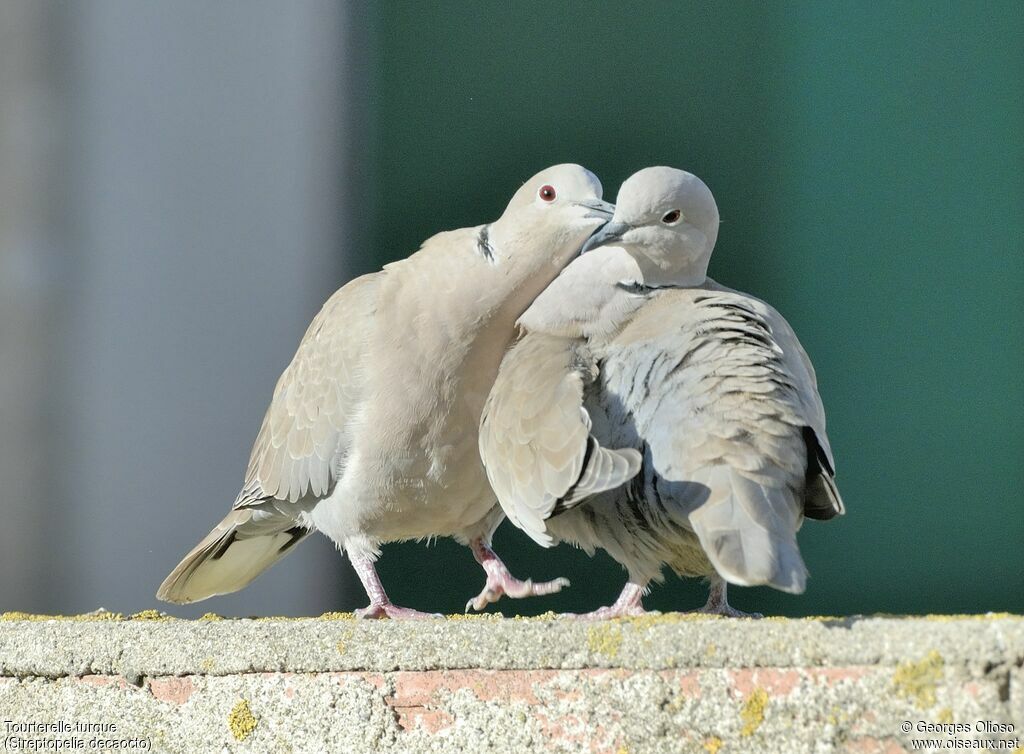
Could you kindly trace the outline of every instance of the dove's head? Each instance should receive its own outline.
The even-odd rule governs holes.
[[[634,174],[621,185],[613,219],[589,239],[583,251],[603,246],[621,247],[636,261],[647,285],[698,285],[704,281],[719,227],[719,213],[712,193],[698,177],[685,171],[667,167],[648,167]]]
[[[549,271],[552,277],[579,253],[584,243],[593,232],[611,218],[614,207],[601,199],[603,191],[600,181],[593,173],[576,164],[562,164],[545,169],[531,178],[515,193],[501,217],[487,228],[494,258],[497,263],[521,270]]]

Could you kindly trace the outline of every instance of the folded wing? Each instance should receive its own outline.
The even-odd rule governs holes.
[[[617,487],[638,474],[642,456],[634,449],[611,450],[602,447],[590,433],[591,420],[583,405],[585,387],[597,377],[597,365],[582,340],[533,333],[525,335],[506,355],[481,417],[480,452],[491,484],[507,517],[543,547],[553,544],[544,524],[550,517],[577,504],[594,494]]]
[[[343,469],[346,424],[359,394],[360,359],[372,320],[376,275],[356,279],[333,295],[311,323],[291,363],[280,377],[250,456],[243,487],[227,516],[180,562],[159,588],[157,598],[170,602],[188,603],[240,590],[287,553],[310,532],[303,516],[316,501],[329,494]]]

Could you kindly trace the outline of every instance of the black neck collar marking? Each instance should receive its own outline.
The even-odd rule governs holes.
[[[658,285],[649,285],[633,281],[628,282],[620,281],[615,284],[618,288],[632,294],[645,295],[658,290],[667,289],[680,289],[688,287],[674,284]]]
[[[483,225],[480,230],[477,239],[477,250],[484,258],[493,263],[495,260],[494,248],[491,243],[489,236],[489,225]]]

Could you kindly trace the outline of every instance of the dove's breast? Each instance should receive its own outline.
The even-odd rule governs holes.
[[[364,387],[358,410],[353,419],[353,438],[342,477],[331,500],[316,513],[317,525],[340,541],[356,531],[383,542],[457,533],[485,517],[496,503],[477,449],[477,430],[482,409],[511,336],[516,312],[506,314],[492,302],[494,285],[486,277],[483,284],[471,284],[466,267],[480,263],[473,250],[474,232],[455,231],[443,236],[447,243],[465,253],[440,255],[429,242],[423,252],[386,268],[372,313],[373,327],[368,349],[358,368]],[[495,277],[499,274],[486,266],[482,272]]]

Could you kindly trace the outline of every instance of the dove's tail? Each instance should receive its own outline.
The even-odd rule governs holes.
[[[708,486],[710,494],[707,500],[691,513],[689,519],[706,553],[720,575],[731,583],[744,586],[767,585],[786,592],[801,593],[805,590],[807,571],[797,546],[796,533],[800,525],[802,504],[790,486],[771,487],[758,483],[725,465],[708,468],[693,479]]]
[[[181,604],[191,603],[242,589],[291,550],[310,533],[309,529],[298,525],[294,519],[281,513],[274,508],[248,507],[233,510],[182,560],[161,585],[156,596],[163,601]]]

